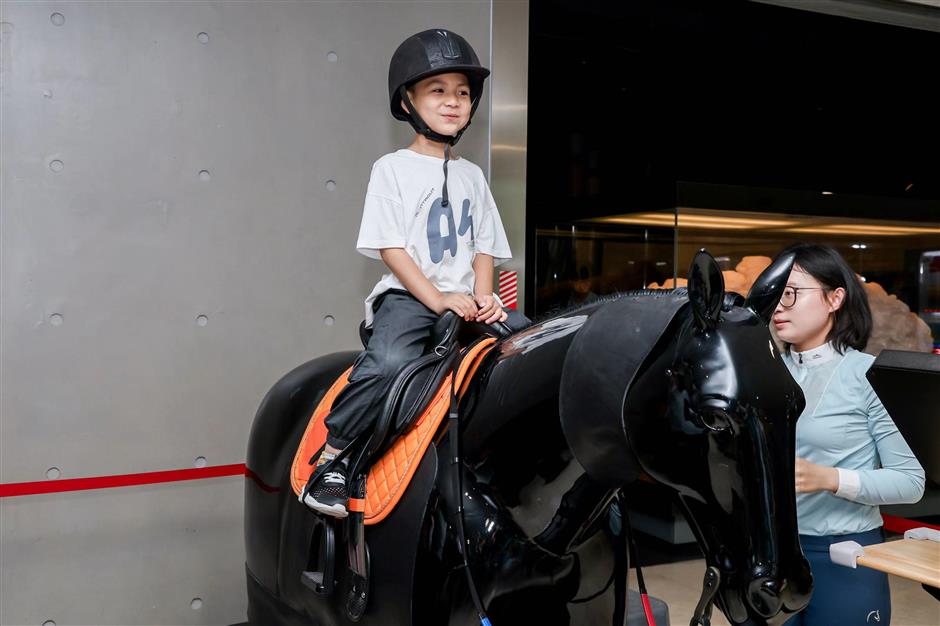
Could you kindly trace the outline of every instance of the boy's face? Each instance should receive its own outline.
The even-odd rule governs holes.
[[[409,91],[409,96],[419,115],[431,129],[439,134],[452,136],[465,127],[469,120],[471,109],[470,87],[466,77],[460,73],[445,73],[426,78],[416,83]],[[407,109],[406,105],[402,103],[403,108]]]

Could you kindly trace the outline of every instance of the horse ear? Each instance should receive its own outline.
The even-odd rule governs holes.
[[[745,301],[745,305],[753,311],[768,325],[784,290],[794,262],[795,254],[789,253],[780,256],[760,274],[752,286]]]
[[[688,278],[688,293],[696,324],[700,329],[707,330],[714,328],[718,322],[724,295],[724,280],[719,266],[715,260],[709,253],[702,249],[695,256],[689,269]]]

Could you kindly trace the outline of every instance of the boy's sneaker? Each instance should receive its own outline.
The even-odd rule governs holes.
[[[304,497],[303,502],[310,508],[325,515],[344,519],[348,515],[347,504],[348,500],[347,479],[347,470],[344,462],[334,464],[332,468],[319,476],[310,490]]]

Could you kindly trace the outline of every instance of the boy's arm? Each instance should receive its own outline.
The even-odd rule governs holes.
[[[414,261],[403,248],[386,248],[380,250],[382,260],[408,291],[427,307],[440,315],[449,309],[468,319],[471,315],[476,313],[476,305],[470,297],[460,294],[443,294],[429,281]]]
[[[476,321],[490,324],[505,321],[509,315],[502,309],[502,304],[493,292],[494,256],[483,253],[477,253],[472,263],[475,277],[474,284],[474,299],[479,307],[476,317]]]
[[[474,284],[474,295],[478,298],[484,296],[488,296],[493,294],[493,284],[494,262],[493,256],[481,253],[477,253],[474,258],[472,264],[475,277]]]

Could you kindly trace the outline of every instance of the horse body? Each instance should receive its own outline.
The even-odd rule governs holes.
[[[497,623],[537,616],[546,624],[570,624],[565,604],[579,589],[581,563],[577,557],[544,549],[519,524],[532,528],[540,524],[512,509],[539,469],[557,474],[573,462],[560,431],[557,410],[558,385],[564,353],[578,328],[597,307],[588,307],[573,315],[559,317],[530,327],[498,345],[480,370],[460,407],[464,424],[462,443],[466,460],[477,466],[463,475],[465,526],[480,594]],[[356,353],[346,352],[318,358],[292,371],[274,386],[263,401],[253,424],[247,465],[250,479],[246,481],[246,545],[250,603],[249,617],[252,623],[317,624],[332,625],[348,623],[338,602],[316,595],[300,583],[301,572],[308,568],[315,516],[296,500],[289,483],[289,467],[310,415],[327,388],[354,361]],[[404,496],[388,519],[366,529],[373,579],[369,608],[364,619],[383,624],[460,624],[464,618],[476,623],[456,550],[453,481],[448,432],[427,451]],[[541,490],[540,498],[559,500],[570,484],[559,482]],[[546,523],[553,517],[543,510]]]
[[[477,588],[494,625],[536,620],[548,624],[597,623],[569,601],[600,589],[614,566],[626,568],[624,548],[611,498],[616,489],[644,474],[676,490],[708,562],[722,572],[718,606],[735,624],[779,624],[807,602],[811,579],[797,542],[793,480],[794,427],[803,398],[776,353],[765,322],[753,309],[765,309],[775,287],[746,307],[741,298],[723,298],[723,284],[705,269],[686,291],[632,293],[562,313],[502,340],[487,358],[461,404],[463,464],[450,463],[450,428],[428,449],[405,496],[388,519],[365,530],[371,558],[372,586],[364,622],[380,624],[478,624],[467,589],[456,537],[454,471],[462,471],[466,543]],[[252,430],[246,486],[246,541],[251,623],[316,624],[348,624],[335,598],[317,596],[298,580],[310,559],[314,515],[295,499],[287,478],[291,458],[318,398],[356,355],[347,353],[317,359],[282,378],[263,402]]]

